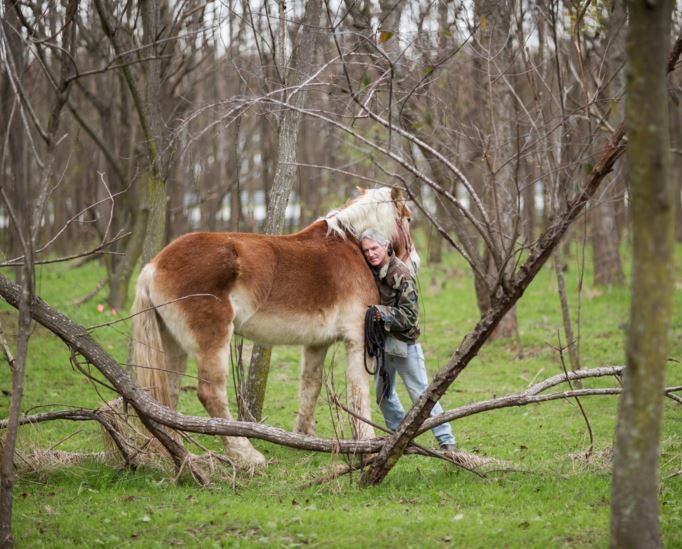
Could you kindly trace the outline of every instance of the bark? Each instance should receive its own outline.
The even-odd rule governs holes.
[[[630,3],[630,25],[626,45],[628,57],[626,115],[629,142],[628,161],[632,195],[633,251],[633,274],[623,394],[620,400],[615,440],[611,508],[611,547],[661,547],[658,513],[658,462],[662,409],[662,402],[672,309],[674,273],[674,216],[673,183],[670,178],[670,165],[666,75],[665,64],[670,43],[671,1],[664,1],[653,4],[641,1]]]
[[[595,201],[595,207],[591,214],[591,234],[593,267],[594,277],[593,282],[595,286],[615,285],[622,286],[625,282],[625,277],[620,256],[620,240],[616,217],[616,206],[613,195],[614,187],[608,187]],[[616,173],[614,180],[620,176]]]
[[[300,109],[305,105],[306,89],[290,89],[302,85],[307,77],[319,39],[319,29],[322,12],[322,0],[307,0],[305,15],[289,62],[285,86],[286,100],[296,109],[285,110],[279,123],[277,166],[273,184],[269,193],[268,207],[264,233],[269,234],[281,234],[284,225],[286,208],[291,191],[296,180],[296,155],[301,117]],[[258,421],[261,417],[270,364],[271,348],[256,343],[253,348],[247,379],[245,400],[250,416]]]
[[[440,399],[447,389],[476,355],[505,315],[522,295],[558,244],[568,228],[585,206],[588,200],[593,196],[602,180],[612,168],[614,163],[624,151],[622,140],[624,132],[621,125],[613,134],[609,147],[594,168],[583,191],[567,205],[560,216],[541,236],[536,245],[531,248],[529,257],[507,284],[504,292],[493,307],[483,314],[473,331],[468,334],[443,369],[435,376],[433,381],[407,414],[397,431],[391,435],[370,468],[362,475],[362,484],[371,485],[380,483],[398,461],[424,421],[429,415],[435,403]]]
[[[24,249],[24,254],[26,259],[22,268],[22,286],[18,305],[19,311],[17,346],[17,357],[6,356],[12,379],[12,392],[7,421],[8,425],[7,434],[1,446],[2,452],[0,466],[0,548],[14,547],[14,542],[11,529],[13,505],[13,490],[15,482],[14,469],[14,455],[21,411],[21,403],[23,395],[26,361],[28,350],[28,343],[31,331],[32,317],[29,308],[29,302],[33,296],[34,286],[32,267],[32,249]]]
[[[669,108],[670,124],[671,146],[673,153],[671,161],[671,179],[675,185],[674,200],[675,210],[675,234],[677,242],[682,242],[682,98],[679,91],[675,102],[672,99],[672,92],[668,102]],[[682,91],[682,74],[672,75],[672,86]]]
[[[139,113],[140,121],[143,126],[148,153],[147,196],[149,216],[141,257],[143,264],[148,263],[164,245],[166,234],[166,182],[162,157],[165,144],[162,137],[163,123],[161,112],[161,49],[156,40],[161,34],[163,24],[160,20],[160,0],[141,0],[140,7],[143,29],[144,43],[147,47],[145,53],[152,58],[145,63],[145,73],[144,102]]]
[[[127,240],[126,246],[123,251],[124,255],[116,264],[112,272],[108,272],[109,282],[109,294],[107,298],[107,302],[110,307],[122,310],[128,301],[129,287],[131,278],[135,267],[142,253],[143,244],[145,240],[147,231],[149,212],[148,208],[141,208],[133,212],[134,218],[131,233]]]

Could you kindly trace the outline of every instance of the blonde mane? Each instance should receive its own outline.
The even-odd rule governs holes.
[[[397,228],[396,219],[397,215],[395,203],[391,195],[391,188],[387,187],[366,190],[356,198],[350,201],[346,206],[339,210],[332,210],[323,219],[327,222],[328,230],[327,234],[333,233],[345,239],[349,234],[356,239],[367,229],[372,228],[380,231],[391,240],[396,236]]]

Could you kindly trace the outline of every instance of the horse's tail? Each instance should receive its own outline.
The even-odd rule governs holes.
[[[137,282],[135,298],[132,309],[132,330],[131,357],[133,365],[134,376],[142,388],[146,389],[151,396],[161,403],[171,407],[171,396],[160,324],[161,319],[150,297],[150,284],[153,278],[154,270],[152,266],[148,265],[142,269]]]

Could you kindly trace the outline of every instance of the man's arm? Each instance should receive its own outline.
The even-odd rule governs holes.
[[[384,305],[375,306],[381,315],[386,331],[401,336],[406,339],[415,339],[419,336],[418,319],[418,295],[415,282],[412,278],[405,277],[400,281],[398,289],[396,287],[397,299],[394,306]]]

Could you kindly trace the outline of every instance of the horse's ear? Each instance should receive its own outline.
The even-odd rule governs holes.
[[[364,188],[360,186],[356,186],[356,189],[360,192],[358,193],[363,194],[365,193],[365,189]]]
[[[393,201],[398,202],[404,202],[405,200],[405,195],[402,189],[393,187],[391,190],[391,197]]]

